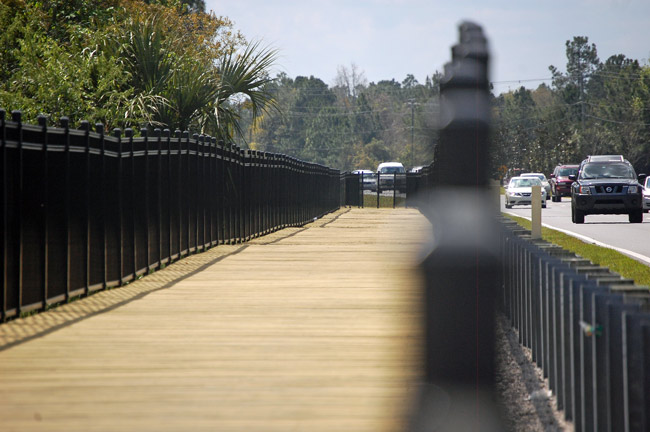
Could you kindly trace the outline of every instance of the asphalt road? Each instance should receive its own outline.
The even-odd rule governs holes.
[[[616,249],[650,266],[650,214],[644,212],[644,222],[640,224],[630,224],[627,215],[586,215],[584,224],[575,224],[571,222],[571,203],[570,198],[563,198],[559,204],[548,200],[546,209],[542,209],[542,225],[556,229],[590,242]],[[511,209],[505,209],[503,195],[501,201],[502,212],[528,218],[531,218],[531,206],[517,206]]]

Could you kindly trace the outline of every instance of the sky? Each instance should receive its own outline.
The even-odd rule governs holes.
[[[353,63],[369,82],[394,79],[400,82],[410,73],[421,83],[451,60],[451,46],[458,41],[458,23],[471,21],[482,26],[488,39],[491,57],[490,79],[497,94],[524,86],[533,89],[543,82],[550,83],[549,65],[554,65],[564,72],[566,63],[565,42],[576,36],[587,36],[596,46],[600,60],[604,61],[611,55],[622,54],[648,65],[650,56],[650,0],[333,0],[206,0],[206,10],[230,19],[247,40],[261,41],[262,45],[277,49],[279,56],[275,73],[283,72],[291,77],[312,75],[329,85],[333,84],[340,65],[350,69]]]

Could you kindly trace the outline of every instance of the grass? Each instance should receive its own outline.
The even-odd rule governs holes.
[[[624,277],[630,279],[634,280],[637,285],[650,286],[650,267],[627,256],[615,250],[590,244],[571,236],[549,228],[542,227],[542,238],[549,243],[555,244],[580,256],[589,260],[595,264],[606,267]],[[531,229],[531,222],[526,219],[509,215],[504,215],[515,221],[523,227],[529,230]]]
[[[364,194],[364,207],[375,208],[377,207],[377,194]],[[393,208],[393,197],[391,194],[390,196],[380,195],[379,198],[379,207],[384,208]],[[395,199],[395,207],[405,207],[405,198],[398,196]]]

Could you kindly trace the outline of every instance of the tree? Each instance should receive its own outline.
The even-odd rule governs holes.
[[[270,80],[267,72],[277,56],[275,51],[255,43],[246,43],[240,33],[232,31],[232,23],[226,19],[203,13],[203,1],[160,0],[147,2],[126,0],[52,0],[41,2],[30,0],[7,0],[0,5],[0,22],[6,30],[0,48],[0,104],[11,109],[22,109],[26,122],[33,121],[38,114],[45,113],[53,117],[69,116],[73,124],[81,119],[104,123],[107,128],[148,125],[173,129],[192,129],[229,139],[242,130],[239,124],[240,118],[232,108],[235,99],[245,100],[255,117],[272,106],[272,97],[265,89]]]
[[[626,58],[623,54],[612,56],[602,64],[598,58],[596,46],[589,43],[587,37],[576,37],[565,43],[567,59],[566,73],[562,73],[555,66],[550,66],[553,76],[552,86],[541,85],[534,91],[522,89],[506,93],[494,98],[494,126],[493,140],[495,152],[494,167],[505,166],[549,173],[557,163],[578,163],[589,154],[621,154],[633,163],[638,172],[649,172],[650,165],[650,66],[640,66],[638,61]]]
[[[599,148],[598,141],[596,137],[588,131],[589,125],[587,124],[586,109],[588,102],[585,90],[593,72],[599,67],[600,63],[595,44],[589,44],[588,37],[576,36],[572,41],[565,42],[567,59],[566,74],[560,73],[554,65],[549,67],[553,75],[553,85],[560,93],[565,103],[570,107],[569,114],[579,123],[579,128],[575,130],[576,142],[579,146],[579,152],[585,155],[589,153],[597,153]]]

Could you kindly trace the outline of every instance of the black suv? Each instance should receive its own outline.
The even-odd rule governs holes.
[[[585,214],[629,214],[629,223],[643,223],[643,204],[642,187],[639,183],[645,175],[637,176],[631,164],[621,156],[597,155],[599,156],[590,156],[582,162],[576,176],[569,176],[574,182],[571,187],[572,209],[572,221],[577,224],[584,223]]]

